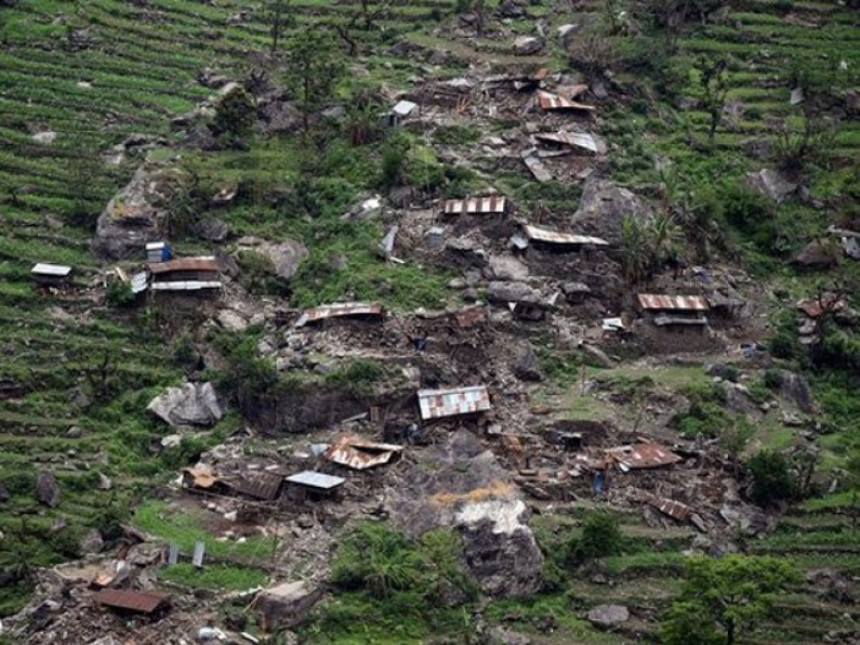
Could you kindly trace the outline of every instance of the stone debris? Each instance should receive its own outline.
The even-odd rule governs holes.
[[[630,615],[627,607],[622,605],[608,605],[599,605],[588,612],[587,618],[594,626],[604,629],[612,628],[623,622],[629,620]]]

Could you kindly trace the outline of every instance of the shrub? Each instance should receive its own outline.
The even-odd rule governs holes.
[[[780,453],[763,449],[756,454],[746,463],[753,479],[750,491],[751,498],[762,507],[781,501],[792,499],[797,493],[797,483],[789,470],[789,463]]]
[[[117,308],[123,308],[131,306],[135,301],[135,297],[132,291],[131,283],[120,280],[115,280],[108,285],[106,292],[106,301],[109,306]]]
[[[764,385],[771,390],[776,390],[780,389],[783,383],[783,375],[781,370],[772,368],[766,369],[763,379]]]
[[[618,520],[610,514],[605,512],[597,512],[588,516],[583,525],[582,536],[571,544],[570,553],[573,559],[578,562],[619,554],[623,549],[624,539],[620,531]]]
[[[246,148],[253,131],[254,124],[256,120],[256,110],[253,99],[249,93],[242,87],[236,87],[221,98],[216,107],[216,112],[210,127],[211,131],[225,146],[235,148]]]

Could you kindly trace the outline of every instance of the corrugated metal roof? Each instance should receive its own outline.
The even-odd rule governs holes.
[[[471,386],[457,388],[434,390],[418,390],[418,396],[421,418],[428,419],[474,413],[489,410],[491,406],[487,386]]]
[[[338,303],[327,305],[323,305],[310,309],[306,310],[296,322],[295,326],[300,327],[311,322],[338,317],[361,316],[382,316],[384,313],[384,309],[381,304],[375,303],[366,303],[357,302],[353,303]]]
[[[168,273],[176,271],[203,271],[220,272],[221,268],[214,256],[207,256],[205,257],[197,257],[181,258],[155,263],[149,265],[149,270],[156,275]]]
[[[339,439],[326,450],[324,457],[330,461],[358,470],[363,470],[389,462],[395,454],[399,453],[404,449],[397,445],[371,442],[356,436],[346,436]]]
[[[609,245],[607,241],[600,238],[575,234],[557,232],[542,228],[526,224],[523,228],[529,238],[540,242],[560,244],[585,245],[585,244],[602,246]]]
[[[632,444],[613,448],[605,449],[605,453],[616,461],[620,466],[632,469],[654,468],[668,465],[678,462],[681,458],[666,448],[657,444],[649,443]]]
[[[695,311],[707,311],[709,308],[707,302],[703,296],[678,296],[647,294],[638,294],[637,298],[641,307],[646,310],[672,310]]]
[[[146,613],[151,613],[164,603],[168,601],[170,595],[162,593],[147,591],[136,591],[112,589],[102,589],[93,595],[94,600],[100,604],[122,609]]]
[[[234,491],[259,499],[268,501],[273,500],[278,496],[283,480],[283,476],[275,473],[267,472],[252,472],[229,478],[225,481]]]
[[[303,472],[287,477],[285,481],[304,486],[326,490],[332,489],[343,484],[346,480],[341,477],[332,476],[314,471],[303,471]]]
[[[193,291],[205,289],[217,289],[222,287],[221,281],[186,281],[153,282],[150,287],[154,291]]]
[[[464,213],[473,214],[500,213],[505,212],[506,200],[505,196],[490,196],[486,197],[470,198],[462,200],[448,200],[445,202],[444,209],[445,214],[460,214]]]
[[[539,92],[539,102],[542,109],[547,111],[554,110],[578,110],[591,111],[596,110],[594,106],[587,105],[572,101],[547,92]]]
[[[71,266],[53,264],[49,263],[38,263],[32,267],[31,274],[38,275],[56,277],[64,277],[69,275],[72,270]]]
[[[560,131],[556,133],[538,133],[534,135],[535,139],[584,149],[597,154],[602,154],[606,151],[605,144],[592,134],[588,133],[582,133]]]
[[[685,521],[692,512],[691,507],[677,501],[666,498],[662,498],[652,495],[647,499],[647,503],[663,513],[680,521]]]

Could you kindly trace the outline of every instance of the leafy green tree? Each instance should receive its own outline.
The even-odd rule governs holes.
[[[770,609],[774,595],[789,584],[800,581],[800,575],[791,561],[772,557],[757,557],[735,554],[716,559],[705,556],[694,556],[687,562],[685,580],[680,596],[670,607],[662,627],[663,642],[669,645],[687,645],[691,643],[712,645],[721,644],[732,645],[754,630]]]
[[[789,462],[778,452],[766,450],[762,450],[757,453],[747,462],[747,466],[752,476],[753,481],[750,494],[754,501],[763,506],[793,498],[797,492],[797,484],[789,469]]]
[[[713,144],[717,127],[720,125],[728,91],[728,80],[727,61],[721,58],[711,59],[705,56],[700,56],[698,60],[699,76],[699,83],[703,107],[709,115],[709,123],[708,138],[709,144]]]
[[[741,454],[747,445],[754,431],[754,427],[747,417],[742,416],[736,418],[734,422],[725,426],[719,435],[719,443],[727,453],[732,464],[735,477],[738,475],[738,461]]]
[[[640,221],[635,216],[627,215],[622,221],[620,230],[621,244],[621,263],[623,275],[628,285],[635,285],[646,277],[650,263],[646,230]]]
[[[316,30],[301,30],[290,43],[287,68],[287,83],[296,95],[298,107],[302,115],[303,136],[307,134],[310,124],[311,115],[332,99],[338,84],[345,74],[346,66],[339,49],[330,34]]]
[[[622,551],[624,542],[617,518],[607,512],[597,512],[589,515],[583,523],[582,535],[570,545],[570,555],[575,562],[581,562],[587,560],[618,554]]]

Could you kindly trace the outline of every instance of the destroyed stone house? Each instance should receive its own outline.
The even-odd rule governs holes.
[[[149,264],[148,269],[152,277],[150,289],[156,292],[192,293],[204,295],[217,294],[222,287],[221,276],[221,268],[217,260],[213,256],[183,258]]]
[[[323,305],[306,310],[295,323],[297,328],[331,319],[342,318],[347,318],[361,320],[369,322],[383,322],[385,311],[381,304],[375,303],[351,302],[353,303],[336,303],[328,305]]]
[[[638,309],[645,320],[660,330],[680,334],[704,334],[709,322],[703,313],[710,309],[707,302],[702,296],[677,296],[646,294],[638,294],[637,299]]]

